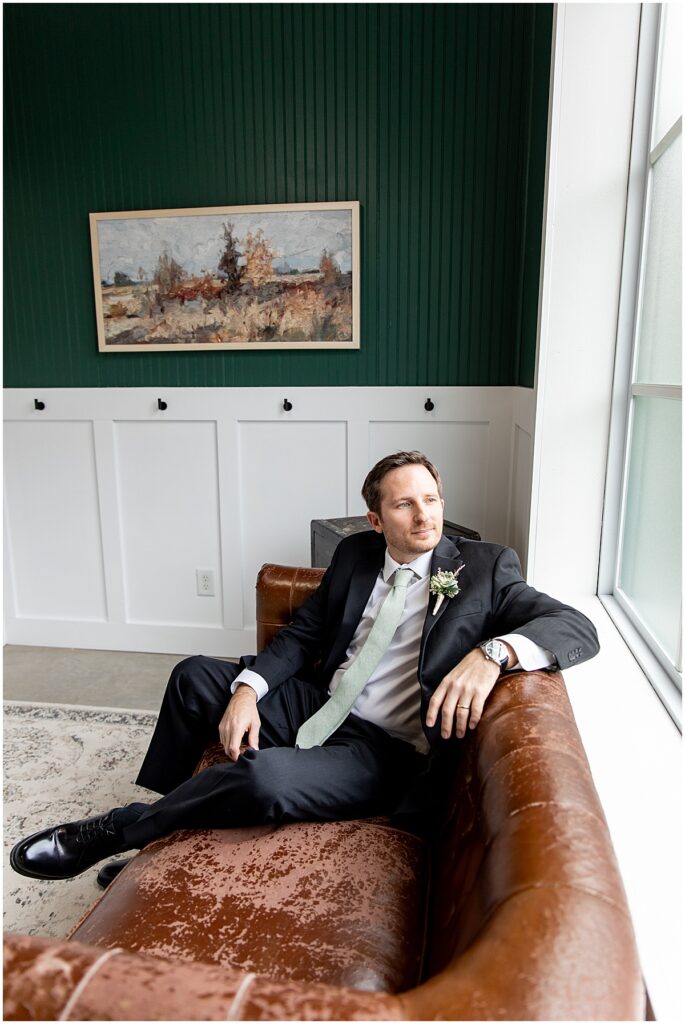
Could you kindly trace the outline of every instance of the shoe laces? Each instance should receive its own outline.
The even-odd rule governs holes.
[[[84,843],[91,843],[94,841],[108,838],[116,835],[116,830],[113,823],[113,816],[110,812],[109,814],[102,816],[85,820],[79,824],[76,838],[77,842]]]

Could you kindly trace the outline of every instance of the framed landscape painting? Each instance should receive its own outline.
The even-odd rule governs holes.
[[[332,202],[123,212],[90,214],[90,223],[99,350],[103,352],[143,352],[185,349],[359,349],[359,202]]]

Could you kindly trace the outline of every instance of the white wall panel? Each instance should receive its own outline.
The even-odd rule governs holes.
[[[397,451],[418,450],[424,453],[439,470],[443,484],[443,494],[445,501],[445,518],[476,530],[485,537],[487,522],[486,517],[489,437],[490,427],[489,422],[452,422],[437,421],[428,423],[406,422],[371,422],[369,434],[370,466],[385,455]]]
[[[5,469],[7,533],[16,605],[14,611],[17,618],[43,618],[89,621],[105,620],[107,613],[105,591],[92,423],[74,422],[6,422],[5,427]]]
[[[364,514],[360,488],[368,469],[379,457],[401,448],[422,448],[442,470],[448,517],[480,531],[485,539],[508,543],[525,533],[530,472],[526,450],[513,428],[533,435],[534,394],[519,388],[430,388],[435,409],[425,411],[426,388],[294,388],[285,393],[274,388],[48,389],[40,392],[46,409],[34,409],[35,392],[21,389],[5,391],[7,465],[5,589],[6,639],[11,643],[234,656],[254,651],[254,591],[257,569],[267,561],[309,565],[311,519]],[[214,570],[216,597],[197,597],[195,569]],[[290,410],[282,408],[285,396],[293,403]]]
[[[119,422],[115,426],[115,445],[127,621],[177,625],[222,626],[222,581],[219,533],[216,424],[212,422],[171,422]],[[215,597],[197,596],[196,568],[211,569],[215,575]]]
[[[237,495],[240,502],[242,527],[241,545],[244,580],[251,581],[244,594],[244,618],[247,623],[255,622],[254,582],[259,569],[264,562],[309,566],[311,557],[310,524],[312,519],[347,516],[347,438],[345,422],[241,422],[239,426],[240,482]]]

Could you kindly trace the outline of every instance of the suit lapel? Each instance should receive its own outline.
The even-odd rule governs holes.
[[[343,629],[350,625],[356,629],[379,573],[384,563],[384,550],[381,550],[374,559],[365,559],[356,563],[353,569],[342,618]]]
[[[434,551],[430,571],[431,576],[442,570],[449,572],[456,572],[463,563],[459,555],[459,550],[453,542],[443,535]],[[446,610],[449,604],[448,597],[443,600],[437,613],[433,614],[437,599],[436,595],[430,594],[428,608],[423,628],[420,651],[420,665],[422,664],[425,647],[431,632]]]
[[[327,663],[336,667],[343,661],[345,654],[360,621],[365,607],[384,562],[385,554],[385,545],[382,541],[371,557],[366,551],[353,566],[340,624],[335,643]]]

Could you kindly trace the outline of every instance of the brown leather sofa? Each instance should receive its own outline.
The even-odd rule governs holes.
[[[8,935],[5,941],[5,1020],[367,1020],[606,1020],[645,1019],[645,998],[631,922],[611,842],[561,675],[518,673],[497,685],[479,727],[464,740],[449,783],[447,813],[437,841],[430,843],[381,819],[230,830],[178,832],[142,850],[82,919],[66,941]],[[258,643],[263,645],[318,583],[321,571],[265,566],[258,580]]]

